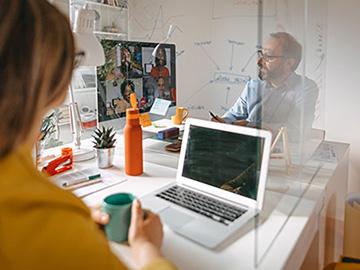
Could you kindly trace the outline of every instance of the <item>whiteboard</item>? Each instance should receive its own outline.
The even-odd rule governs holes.
[[[258,38],[259,23],[258,16],[258,0],[199,0],[195,1],[187,0],[131,0],[129,4],[129,40],[160,42],[165,41],[170,25],[174,27],[168,42],[176,44],[177,56],[176,71],[177,101],[179,105],[188,107],[191,116],[200,118],[209,119],[208,110],[221,115],[230,108],[242,92],[247,81],[251,78],[256,78],[256,54],[257,46],[270,32],[286,31],[295,36],[304,47],[304,63],[299,66],[298,72],[303,74],[317,82],[321,93],[317,107],[316,124],[319,128],[324,121],[321,107],[324,96],[324,74],[326,54],[326,17],[325,0],[310,0],[306,1],[292,0],[270,0],[264,1],[261,26],[262,32],[261,39]],[[305,9],[309,17],[305,25]]]

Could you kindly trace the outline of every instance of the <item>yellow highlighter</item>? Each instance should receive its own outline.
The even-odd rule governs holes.
[[[136,93],[131,93],[130,96],[130,104],[132,108],[137,108],[137,102]]]

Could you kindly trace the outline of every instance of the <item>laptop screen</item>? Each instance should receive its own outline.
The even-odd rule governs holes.
[[[231,192],[256,200],[260,175],[264,138],[208,128],[191,125],[190,126],[183,168],[182,176]]]

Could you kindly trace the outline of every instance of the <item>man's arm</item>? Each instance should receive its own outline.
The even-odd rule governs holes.
[[[248,82],[245,87],[242,93],[238,99],[232,107],[221,117],[216,115],[216,116],[211,118],[211,121],[241,125],[246,125],[248,122],[244,120],[248,117],[248,113],[247,106],[248,100],[249,82]]]
[[[251,82],[248,82],[245,87],[243,91],[238,99],[235,103],[222,117],[223,118],[225,122],[230,123],[234,122],[237,120],[246,120],[248,116],[248,104],[249,84]]]
[[[311,133],[312,125],[314,121],[315,117],[316,104],[318,97],[319,93],[319,89],[314,81],[310,81],[306,88],[305,89],[303,104],[304,120],[303,124],[304,130],[304,138],[309,138]]]
[[[246,126],[250,123],[246,120],[236,120],[231,123],[231,124],[241,126]]]
[[[311,131],[312,126],[315,116],[315,110],[317,98],[318,98],[319,90],[315,82],[311,80],[307,80],[305,87],[301,91],[294,103],[294,107],[290,112],[288,118],[288,127],[289,139],[292,140],[299,138],[300,140],[300,135],[302,135],[301,138],[305,139],[309,138]]]

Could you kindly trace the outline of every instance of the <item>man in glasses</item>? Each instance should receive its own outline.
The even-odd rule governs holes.
[[[294,37],[287,33],[283,32],[279,32],[270,34],[262,49],[258,51],[258,75],[261,80],[250,80],[247,84],[241,95],[235,103],[222,117],[216,116],[212,118],[212,121],[230,123],[235,125],[248,126],[270,129],[275,135],[281,127],[287,127],[290,140],[295,141],[299,140],[301,135],[308,137],[314,120],[315,106],[319,91],[315,83],[312,80],[294,73],[301,61],[302,47]]]

